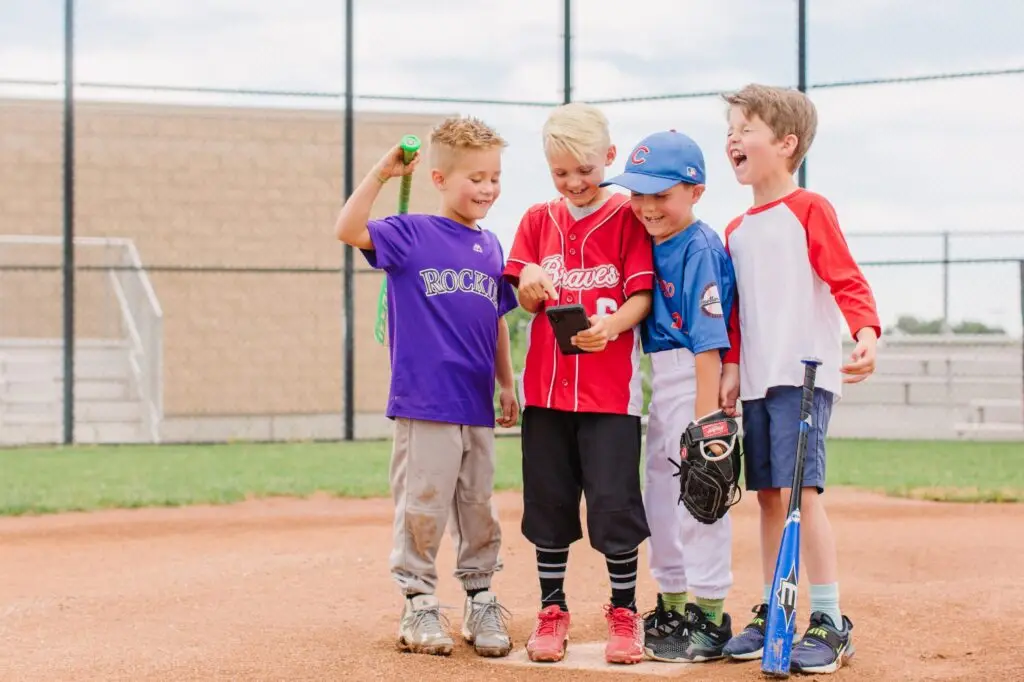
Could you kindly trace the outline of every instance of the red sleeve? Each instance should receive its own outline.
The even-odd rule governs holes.
[[[727,325],[730,347],[724,355],[722,362],[739,364],[740,358],[741,334],[739,316],[739,287],[737,286],[735,294],[733,298],[732,307]],[[729,249],[729,238],[734,230],[742,223],[742,216],[732,219],[725,230],[725,251],[731,257]]]
[[[628,298],[637,292],[652,290],[654,285],[653,247],[649,235],[626,203],[624,211],[623,237],[621,244],[622,253],[620,254],[623,265],[623,288],[625,297]]]
[[[807,231],[809,255],[811,266],[821,279],[828,284],[831,292],[847,322],[851,336],[856,340],[856,333],[867,326],[873,328],[877,336],[881,338],[881,329],[875,300],[870,286],[850,252],[839,225],[838,218],[831,204],[819,195],[812,195],[803,222]]]
[[[522,269],[529,263],[539,264],[538,247],[538,233],[534,216],[537,212],[535,207],[531,207],[523,216],[517,229],[503,273],[506,279],[516,286]]]

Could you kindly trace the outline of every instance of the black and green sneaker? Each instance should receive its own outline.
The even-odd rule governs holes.
[[[836,671],[852,657],[854,653],[852,634],[853,623],[846,616],[842,617],[844,630],[838,630],[830,616],[822,612],[815,612],[811,614],[809,627],[799,642],[793,645],[790,669],[795,672],[806,673],[832,673]]]
[[[765,626],[767,615],[768,603],[761,603],[753,608],[754,617],[741,633],[732,638],[726,645],[723,653],[731,659],[739,661],[756,660],[762,657],[765,634]]]
[[[731,620],[729,614],[723,613],[721,625],[716,625],[709,619],[701,608],[695,604],[689,602],[685,608],[686,628],[688,632],[687,643],[681,658],[687,662],[705,662],[719,659],[724,657],[724,647],[732,639]]]
[[[654,610],[644,614],[645,654],[648,659],[670,662],[678,660],[679,653],[685,649],[686,622],[684,616],[674,610],[665,608],[662,596],[659,592],[657,599],[657,604]]]

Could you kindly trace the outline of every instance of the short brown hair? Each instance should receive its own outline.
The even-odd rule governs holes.
[[[725,101],[731,106],[740,107],[746,117],[756,116],[768,125],[777,140],[791,134],[795,135],[799,141],[790,160],[790,171],[794,171],[800,166],[814,139],[817,127],[817,114],[816,107],[806,94],[794,89],[753,84],[749,84],[739,91],[724,95]]]
[[[464,151],[507,147],[507,143],[493,128],[477,118],[456,116],[446,119],[433,129],[430,138],[430,153],[432,165],[439,168],[447,168],[455,161],[460,153]]]

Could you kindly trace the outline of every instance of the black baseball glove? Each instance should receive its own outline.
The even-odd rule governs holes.
[[[705,524],[711,524],[725,516],[730,507],[737,503],[741,497],[739,478],[741,470],[740,448],[738,440],[739,428],[735,419],[726,415],[723,411],[718,411],[691,422],[682,435],[680,445],[681,462],[673,462],[679,470],[676,475],[680,477],[680,501],[694,518]],[[721,455],[710,448],[717,444]]]

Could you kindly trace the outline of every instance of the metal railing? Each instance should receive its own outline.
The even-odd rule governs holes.
[[[118,240],[123,244],[122,261],[117,269],[110,269],[109,275],[113,290],[121,307],[124,333],[130,344],[129,360],[132,372],[137,384],[144,409],[144,422],[148,433],[153,442],[160,442],[159,431],[163,415],[163,313],[151,283],[142,264],[137,248],[131,240]]]
[[[112,335],[125,342],[132,395],[140,401],[142,408],[142,423],[146,436],[153,442],[160,442],[160,427],[163,417],[163,311],[135,244],[127,238],[75,237],[74,242],[75,247],[87,247],[94,251],[78,269],[104,272],[109,286],[107,297],[116,313],[116,320],[101,320],[98,328],[103,336]],[[61,247],[64,240],[58,236],[0,235],[0,246],[30,246]],[[40,263],[36,267],[43,270],[52,269],[53,265]]]

